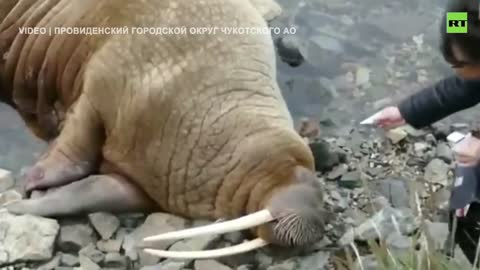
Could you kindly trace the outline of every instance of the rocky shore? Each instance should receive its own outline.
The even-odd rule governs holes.
[[[446,204],[449,194],[448,187],[452,180],[452,153],[445,140],[446,135],[453,130],[463,131],[463,125],[446,126],[438,125],[431,129],[419,131],[408,127],[395,130],[385,134],[377,134],[368,129],[353,129],[349,137],[324,137],[320,140],[313,140],[310,144],[315,154],[318,170],[318,180],[324,184],[326,192],[326,205],[332,214],[329,218],[326,237],[316,245],[304,250],[287,250],[276,248],[268,248],[242,255],[213,260],[180,261],[176,260],[162,260],[144,253],[137,249],[143,237],[158,233],[181,229],[208,223],[207,221],[191,221],[163,213],[156,213],[146,216],[141,214],[116,216],[108,213],[93,213],[86,217],[55,219],[42,218],[30,216],[15,216],[0,211],[0,264],[6,269],[31,269],[54,270],[81,269],[85,270],[104,269],[140,269],[144,270],[163,269],[182,269],[209,270],[246,269],[289,270],[334,269],[335,258],[341,258],[344,248],[349,248],[353,242],[360,251],[363,264],[376,264],[374,259],[366,247],[366,241],[381,239],[396,253],[408,252],[422,220],[426,222],[429,232],[434,235],[437,248],[442,248],[447,235]],[[173,250],[203,250],[237,244],[248,238],[247,234],[236,233],[220,236],[204,237],[173,242],[161,242],[155,247]],[[0,204],[21,198],[14,188],[13,176],[5,171],[0,181]]]

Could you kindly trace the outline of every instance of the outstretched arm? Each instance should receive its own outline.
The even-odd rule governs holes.
[[[425,88],[417,93],[407,98],[400,103],[398,107],[402,115],[406,122],[415,128],[422,128],[454,113],[474,106],[480,102],[480,80],[476,81],[470,81],[464,80],[456,76],[451,76],[438,82],[432,86]]]

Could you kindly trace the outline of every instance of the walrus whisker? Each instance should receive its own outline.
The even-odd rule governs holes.
[[[227,256],[243,253],[258,249],[265,246],[270,244],[264,240],[260,238],[256,238],[256,239],[249,241],[236,245],[224,248],[202,251],[171,251],[151,249],[144,249],[145,252],[150,254],[156,256],[167,258],[178,259],[210,259]]]
[[[214,234],[220,234],[239,231],[250,228],[267,223],[274,220],[269,210],[263,210],[235,219],[218,223],[211,224],[204,226],[166,233],[158,235],[147,237],[142,240],[148,242],[154,241],[167,240],[175,240],[199,236],[202,236]]]

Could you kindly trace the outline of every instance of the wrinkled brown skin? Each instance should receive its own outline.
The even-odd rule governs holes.
[[[48,190],[47,194],[39,198],[24,200],[8,205],[9,211],[19,214],[27,213],[44,216],[57,216],[100,211],[120,212],[137,211],[163,211],[189,218],[230,219],[267,208],[277,218],[276,222],[258,227],[256,234],[268,241],[282,245],[299,245],[313,243],[323,237],[322,191],[316,180],[313,156],[309,148],[295,131],[291,118],[276,81],[274,46],[270,35],[239,35],[222,33],[198,35],[152,35],[146,34],[96,35],[20,35],[18,29],[22,26],[53,27],[61,26],[130,27],[180,26],[267,27],[265,20],[247,0],[141,0],[133,1],[99,0],[0,0],[0,53],[5,56],[1,65],[1,99],[17,110],[35,135],[51,143],[47,153],[25,173],[26,191]]]

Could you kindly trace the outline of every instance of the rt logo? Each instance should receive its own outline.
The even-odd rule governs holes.
[[[467,33],[467,12],[449,12],[448,11],[446,20],[447,20],[446,28],[446,32],[449,33]]]

